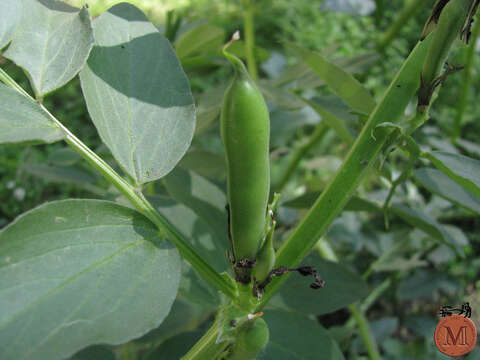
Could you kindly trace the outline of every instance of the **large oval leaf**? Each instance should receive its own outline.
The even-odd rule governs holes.
[[[9,43],[13,36],[17,28],[18,24],[20,20],[21,12],[21,5],[19,0],[2,0],[0,3],[0,49]]]
[[[264,317],[270,329],[270,340],[264,352],[257,357],[258,360],[291,360],[295,359],[336,360],[343,360],[344,358],[336,342],[331,339],[327,331],[316,321],[303,316],[297,313],[289,312],[278,310],[266,310]]]
[[[86,7],[80,10],[55,0],[19,0],[22,4],[22,14],[20,23],[10,45],[4,55],[26,70],[31,80],[36,95],[40,97],[64,85],[76,75],[84,65],[93,44],[93,35],[90,16]]]
[[[65,136],[60,128],[56,125],[36,103],[25,97],[14,90],[0,83],[0,144],[33,141],[37,141],[49,143],[60,140]]]
[[[95,200],[67,200],[45,204],[21,216],[0,233],[0,359],[51,360],[66,358],[87,345],[101,343],[118,344],[140,336],[159,325],[168,313],[175,298],[179,283],[180,271],[180,260],[177,250],[168,242],[157,238],[158,231],[149,221],[135,211],[111,202]]]
[[[319,315],[335,311],[363,298],[368,295],[369,291],[367,284],[358,274],[354,273],[344,266],[338,263],[333,262],[320,258],[317,254],[312,254],[305,259],[302,264],[315,267],[318,273],[325,282],[325,287],[314,291],[309,285],[312,283],[313,279],[309,277],[302,277],[296,273],[291,275],[278,295],[279,298],[274,298],[273,303],[293,310],[302,313],[310,315]]]
[[[186,151],[191,141],[195,126],[195,111],[188,81],[169,43],[145,17],[141,11],[129,4],[123,3],[113,7],[94,22],[95,45],[86,65],[79,75],[90,115],[101,137],[123,169],[139,184],[158,179],[170,172]]]

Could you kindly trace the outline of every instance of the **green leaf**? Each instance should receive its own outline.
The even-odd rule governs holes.
[[[225,252],[230,247],[227,236],[227,218],[225,208],[226,201],[225,196],[218,188],[200,176],[176,168],[170,177],[165,178],[165,185],[169,193],[178,202],[168,199],[157,197],[152,197],[153,202],[158,211],[190,241],[200,255],[219,272],[225,271],[227,267]]]
[[[63,139],[64,135],[60,129],[45,113],[36,103],[25,97],[16,91],[0,83],[0,144],[36,141],[51,143]]]
[[[202,307],[184,300],[177,298],[173,304],[170,312],[161,325],[136,341],[139,343],[157,343],[188,330],[196,328],[201,322],[211,315],[211,312],[207,311]]]
[[[217,289],[215,288],[202,277],[199,274],[191,265],[185,261],[181,264],[183,269],[178,294],[179,298],[189,303],[198,305],[209,311],[213,311],[217,310],[221,303],[221,298]],[[225,254],[221,257],[224,258]]]
[[[215,231],[201,218],[191,209],[182,204],[178,203],[171,199],[158,196],[152,196],[148,198],[158,211],[189,240],[196,251],[204,260],[220,272],[224,271],[227,267],[227,263],[225,253],[228,242],[219,240],[215,235]],[[183,261],[182,265],[183,273],[180,284],[179,293],[179,298],[188,302],[197,304],[210,309],[216,307],[220,302],[220,298],[217,291],[208,283],[187,263]]]
[[[225,252],[229,245],[226,235],[227,228],[226,221],[226,215],[221,213],[211,204],[202,200],[203,194],[200,193],[198,197],[191,194],[186,194],[184,199],[186,206],[171,199],[155,196],[149,198],[159,212],[189,240],[201,257],[218,271],[221,272],[227,270],[227,264]],[[213,214],[196,214],[203,207],[204,210],[209,209],[213,210]],[[219,224],[225,221],[224,233],[220,238],[219,233],[221,229]],[[215,214],[220,217],[218,224],[212,221]],[[187,207],[192,205],[192,208]]]
[[[461,155],[443,152],[434,151],[425,155],[433,164],[436,167],[459,184],[464,188],[474,194],[475,196],[480,197],[480,161],[472,158]]]
[[[322,117],[322,120],[326,122],[328,126],[332,128],[339,137],[349,145],[353,144],[354,140],[353,133],[346,124],[355,122],[356,117],[350,113],[348,108],[336,97],[323,97],[325,98],[316,97],[308,99],[302,97],[302,100],[306,102],[310,107]]]
[[[367,90],[354,77],[338,66],[331,62],[321,55],[298,46],[288,41],[287,45],[292,48],[303,61],[312,68],[315,73],[325,81],[335,94],[339,97],[349,106],[356,111],[368,114],[375,108],[375,101]]]
[[[18,359],[47,360],[64,359],[85,346],[102,343],[119,344],[140,336],[159,325],[167,315],[176,296],[180,278],[180,260],[177,250],[168,242],[157,237],[158,231],[149,221],[135,211],[111,202],[95,200],[66,200],[45,204],[21,216],[0,232],[0,309],[0,356],[3,360]]]
[[[0,50],[7,45],[13,37],[19,23],[21,15],[21,2],[18,0],[2,0],[0,3]]]
[[[51,166],[43,164],[31,164],[27,163],[22,166],[22,170],[29,174],[33,175],[50,182],[74,184],[97,195],[102,196],[107,192],[101,188],[92,184],[98,179],[92,175],[92,174],[74,167],[58,166]]]
[[[223,98],[225,91],[227,87],[224,83],[218,86],[205,92],[198,98],[197,103],[197,118],[196,125],[195,134],[200,134],[207,131],[211,129],[215,123],[215,121],[218,117],[220,113]]]
[[[303,125],[308,124],[310,120],[310,116],[301,111],[296,110],[294,111],[289,111],[278,109],[276,109],[270,113],[270,147],[277,147],[286,146],[294,135],[296,130]]]
[[[468,153],[477,156],[475,157],[480,157],[480,145],[477,144],[463,139],[457,139],[456,144]]]
[[[329,261],[321,258],[316,254],[312,254],[302,261],[302,265],[309,266],[313,266],[317,271],[319,275],[325,282],[325,286],[317,290],[310,288],[310,284],[314,281],[311,277],[303,277],[296,273],[291,274],[279,295],[280,299],[276,299],[279,304],[283,304],[292,310],[301,313],[311,315],[319,315],[333,312],[365,297],[369,292],[367,285],[358,274],[354,273],[341,264]]]
[[[417,209],[415,209],[399,204],[395,204],[390,207],[390,211],[397,215],[413,227],[416,227],[428,234],[433,238],[452,248],[459,256],[464,257],[465,255],[463,249],[464,244],[459,244],[442,225],[426,214]]]
[[[8,49],[4,53],[5,57],[13,61],[28,72],[36,97],[41,97],[65,84],[75,76],[85,64],[93,44],[93,34],[90,16],[86,7],[81,10],[55,0],[21,0],[22,6],[22,16],[17,30]]]
[[[344,358],[336,342],[330,336],[327,331],[319,324],[317,320],[310,319],[299,314],[280,310],[266,310],[263,316],[269,327],[270,331],[270,340],[265,350],[256,358],[259,360],[296,360],[304,359],[327,360],[343,360]]]
[[[95,359],[108,360],[116,360],[115,354],[109,347],[102,345],[95,345],[87,348],[77,353],[72,357],[68,360],[91,360]]]
[[[415,170],[414,177],[419,183],[430,191],[456,204],[479,214],[480,214],[480,198],[467,191],[461,186],[439,170],[428,168],[423,168]]]
[[[465,357],[465,360],[480,360],[480,349],[477,347]]]
[[[242,59],[246,60],[247,56],[246,51],[246,46],[244,41],[239,40],[232,43],[229,47],[229,53],[233,54]],[[265,49],[256,45],[253,50],[254,55],[255,59],[258,63],[262,63],[266,61],[270,58],[270,53]]]
[[[214,180],[223,180],[226,175],[226,164],[225,157],[211,152],[199,149],[194,149],[187,152],[178,165],[180,167],[184,169],[193,171],[204,177]]]
[[[180,59],[190,56],[199,55],[197,54],[212,52],[217,52],[223,45],[225,37],[225,30],[217,26],[209,24],[202,24],[195,26],[181,34],[175,43],[175,48],[177,55]]]
[[[124,170],[139,184],[158,179],[169,173],[185,153],[190,144],[195,126],[195,111],[192,97],[187,79],[169,43],[145,17],[142,12],[130,4],[122,3],[113,7],[94,22],[95,45],[86,66],[80,73],[82,88],[90,115],[102,139]]]
[[[217,245],[221,250],[223,256],[227,248],[228,240],[227,233],[227,213],[225,208],[227,201],[225,194],[215,185],[206,179],[198,175],[193,172],[189,172],[179,168],[176,168],[164,178],[164,183],[169,194],[177,201],[183,204],[189,208],[210,227],[212,236],[218,243]]]
[[[72,148],[67,146],[54,151],[48,157],[48,162],[54,165],[67,166],[73,165],[78,162],[83,158]]]
[[[177,335],[165,341],[155,349],[148,353],[142,360],[177,359],[181,359],[189,350],[203,335],[201,331],[192,331]]]
[[[458,280],[448,278],[445,274],[435,273],[430,270],[420,269],[415,272],[411,275],[403,279],[399,284],[397,288],[396,295],[399,300],[417,300],[424,299],[434,303],[439,301],[440,296],[439,291],[451,295],[455,294],[461,287]]]
[[[257,84],[260,89],[266,100],[276,105],[282,109],[291,110],[297,110],[302,108],[306,106],[303,101],[299,99],[299,98],[283,88],[272,85],[269,81],[260,80]]]

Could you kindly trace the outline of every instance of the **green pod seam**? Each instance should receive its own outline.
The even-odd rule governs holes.
[[[227,166],[227,190],[230,209],[230,229],[235,257],[237,261],[245,258],[254,260],[264,237],[265,217],[270,187],[269,146],[270,123],[268,110],[262,94],[250,77],[242,61],[235,56],[227,52],[228,43],[223,49],[223,53],[233,66],[235,72],[233,81],[225,93],[221,113],[221,136],[225,150]]]
[[[257,318],[257,319],[250,321],[241,328],[238,333],[227,360],[246,360],[255,359],[266,346],[269,340],[269,328],[265,321],[261,318]]]
[[[424,63],[422,74],[422,85],[419,94],[419,106],[428,106],[432,94],[435,87],[434,83],[440,72],[447,58],[454,40],[459,36],[464,26],[473,3],[472,0],[450,0],[442,9],[435,30],[431,36],[433,37]]]

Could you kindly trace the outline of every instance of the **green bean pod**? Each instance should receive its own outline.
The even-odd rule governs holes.
[[[235,72],[233,81],[225,93],[221,113],[221,135],[225,150],[227,165],[227,190],[230,209],[230,232],[233,244],[234,254],[237,262],[243,259],[254,260],[260,247],[265,234],[265,218],[270,186],[269,151],[269,141],[270,125],[268,109],[261,93],[249,75],[242,61],[235,56],[227,52],[228,43],[223,49],[223,53],[233,66]]]
[[[269,340],[269,331],[268,326],[262,318],[257,318],[257,319],[250,321],[241,328],[232,347],[231,351],[227,359],[230,360],[246,360],[255,359],[258,355],[266,346]]]
[[[422,81],[421,87],[419,91],[419,107],[425,107],[429,105],[431,97],[435,88],[438,84],[436,81],[447,58],[454,40],[460,35],[467,19],[472,6],[473,0],[450,0],[448,3],[443,5],[435,29],[431,35],[433,37],[425,60],[421,77]]]

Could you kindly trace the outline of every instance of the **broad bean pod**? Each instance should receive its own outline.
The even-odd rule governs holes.
[[[268,109],[260,91],[249,75],[242,61],[227,51],[228,44],[223,48],[223,53],[232,65],[235,72],[233,81],[225,93],[221,113],[221,136],[225,150],[227,165],[227,192],[230,211],[230,231],[234,254],[237,264],[244,259],[255,260],[265,234],[265,218],[270,187],[269,148],[269,141],[270,125]],[[249,276],[239,279],[237,275],[237,281],[248,282]]]

